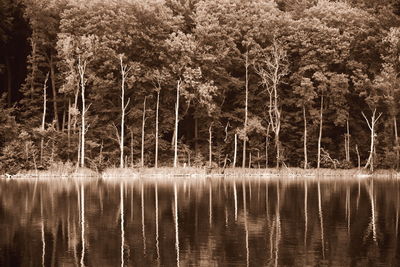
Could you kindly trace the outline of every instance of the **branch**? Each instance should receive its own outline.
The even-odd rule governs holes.
[[[119,145],[121,142],[121,140],[119,134],[118,129],[114,122],[112,122],[112,127],[113,125],[116,133],[117,139],[115,139],[111,137],[110,138],[114,140],[118,141]]]
[[[361,112],[367,123],[370,130],[372,130],[372,128],[369,122],[369,121],[363,111]]]
[[[130,97],[129,97],[127,102],[125,106],[124,107],[124,112],[128,106],[130,102]]]

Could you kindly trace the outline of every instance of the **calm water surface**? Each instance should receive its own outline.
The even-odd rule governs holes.
[[[252,178],[248,179],[219,179],[215,180],[141,181],[64,180],[0,181],[0,266],[319,266],[400,266],[399,229],[400,182],[395,180],[313,180],[291,179],[269,180]]]

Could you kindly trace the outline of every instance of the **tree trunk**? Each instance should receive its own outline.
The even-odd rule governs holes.
[[[323,107],[324,97],[322,93],[321,98],[320,115],[319,135],[318,140],[318,149],[317,154],[318,152],[317,161],[317,169],[321,168],[320,167],[320,163],[321,149],[322,129],[323,123]]]
[[[360,169],[361,163],[359,151],[358,149],[358,145],[357,144],[355,148],[356,150],[358,162],[358,169]]]
[[[349,122],[347,118],[346,125],[347,130],[346,139],[346,161],[350,162],[350,137],[349,126]]]
[[[80,166],[83,168],[85,165],[85,135],[86,131],[85,118],[86,113],[85,92],[85,79],[84,77],[86,65],[86,61],[84,61],[82,65],[81,60],[79,56],[79,59],[78,66],[80,78],[81,92],[82,105],[81,122],[81,151]]]
[[[270,124],[268,124],[267,129],[265,148],[265,155],[266,159],[265,162],[266,168],[268,168],[269,162],[268,152],[269,148],[269,138]]]
[[[233,163],[233,167],[236,167],[237,157],[237,133],[235,133],[234,138],[234,154]]]
[[[249,156],[249,161],[248,168],[251,168],[252,158],[252,154],[250,151]]]
[[[133,147],[134,149],[133,142],[133,132],[131,128],[130,130],[130,135],[131,139],[130,150],[131,156],[130,154],[131,158],[131,166],[132,168],[134,164],[133,157],[133,152],[134,154]]]
[[[47,85],[49,74],[48,72],[47,74],[44,82],[43,89],[43,113],[42,118],[41,131],[45,132],[45,119],[46,115],[47,97]],[[42,136],[41,140],[40,149],[40,160],[41,166],[43,163],[43,158],[44,140]]]
[[[63,108],[63,113],[62,118],[61,131],[63,132],[65,131],[66,115],[65,103],[64,101]]]
[[[51,53],[50,58],[50,71],[52,87],[53,101],[53,105],[54,119],[57,131],[59,130],[58,108],[57,105],[57,94],[55,76],[54,64],[53,60],[53,56]]]
[[[69,97],[68,100],[68,119],[67,132],[67,136],[68,152],[68,160],[70,155],[69,155],[71,139],[71,101]]]
[[[279,168],[281,159],[280,148],[280,139],[279,130],[276,130],[275,133],[275,138],[276,154],[276,168]]]
[[[308,165],[307,148],[307,128],[306,111],[305,106],[303,106],[303,111],[304,129],[304,161],[304,169],[307,169]]]
[[[79,94],[80,82],[77,86],[77,90],[75,91],[74,104],[74,111],[76,112],[78,109],[78,102]],[[73,118],[73,132],[76,133],[77,123],[77,115],[78,114],[74,113]]]
[[[179,112],[179,102],[180,86],[181,80],[179,80],[177,84],[177,93],[176,97],[175,114],[175,127],[174,146],[174,167],[177,167],[178,159],[178,149],[177,145],[178,139],[178,124],[179,116],[178,118]]]
[[[79,127],[78,132],[78,149],[77,153],[78,151],[77,160],[77,167],[79,167],[81,154],[81,130]]]
[[[120,144],[120,168],[122,168],[125,166],[124,161],[124,142],[125,136],[124,138],[125,130],[124,132],[125,126],[125,112],[130,101],[130,97],[128,100],[126,104],[125,103],[125,80],[127,76],[127,72],[130,70],[125,66],[123,64],[123,59],[121,55],[120,57],[121,77],[122,78],[121,85],[121,125]]]
[[[145,119],[146,109],[146,102],[147,96],[145,96],[144,101],[143,108],[142,125],[142,130],[141,147],[141,166],[143,169],[144,165],[144,150],[145,132],[145,123],[146,117]]]
[[[195,153],[197,156],[198,150],[198,118],[196,118],[198,117],[194,118],[194,130],[195,146]]]
[[[375,144],[374,139],[375,141],[375,127],[376,123],[379,119],[382,114],[381,112],[378,116],[377,118],[376,115],[376,109],[374,109],[374,110],[372,113],[371,122],[367,119],[364,113],[362,111],[362,114],[366,121],[371,132],[370,152],[368,159],[364,167],[365,168],[367,168],[369,166],[372,173],[374,170],[374,160]]]
[[[209,167],[213,166],[212,165],[212,124],[214,123],[211,123],[209,127]]]
[[[248,69],[249,65],[248,60],[248,51],[246,51],[245,60],[245,109],[244,128],[243,147],[243,153],[242,164],[242,168],[245,168],[246,162],[246,145],[247,133],[248,113],[248,94],[249,96],[248,87]]]
[[[160,90],[158,90],[157,93],[156,113],[156,124],[155,128],[156,133],[155,140],[155,168],[158,168],[158,149],[159,127],[159,106]]]
[[[399,167],[400,152],[399,149],[399,140],[398,136],[397,121],[396,116],[393,117],[394,123],[394,134],[395,140],[396,162],[396,171]]]

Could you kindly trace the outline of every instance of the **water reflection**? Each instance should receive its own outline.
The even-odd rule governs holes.
[[[237,265],[244,266],[311,266],[328,265],[333,266],[366,265],[399,266],[398,230],[399,226],[400,182],[393,180],[350,180],[338,179],[334,181],[322,180],[265,180],[264,179],[211,180],[143,181],[64,180],[0,181],[0,266],[191,266]]]

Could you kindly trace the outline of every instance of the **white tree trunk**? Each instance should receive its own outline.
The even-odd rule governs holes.
[[[44,131],[45,129],[45,119],[46,115],[47,97],[47,83],[49,75],[49,73],[47,73],[43,87],[43,112],[42,119],[41,130]],[[40,153],[40,159],[42,165],[43,158],[44,140],[42,136],[41,140]]]
[[[236,167],[237,157],[237,133],[235,133],[234,138],[234,154],[233,163],[233,167]]]
[[[155,168],[158,168],[158,141],[159,135],[159,106],[160,90],[158,90],[157,93],[156,113],[156,122],[155,129],[156,133],[155,138]]]
[[[80,77],[81,95],[82,103],[81,124],[81,147],[80,166],[83,167],[85,166],[85,135],[86,131],[85,118],[86,113],[85,92],[85,86],[86,82],[84,77],[86,66],[86,62],[85,60],[82,64],[81,59],[79,55],[78,64],[78,69]]]
[[[308,165],[308,161],[307,148],[307,126],[306,113],[305,106],[303,106],[303,111],[304,129],[304,169],[307,169]]]
[[[178,124],[179,116],[178,118],[179,112],[179,100],[180,88],[181,80],[179,80],[177,84],[177,93],[176,97],[175,114],[175,127],[174,146],[174,167],[177,167],[178,163],[178,149],[177,145],[178,141]]]
[[[126,104],[125,103],[125,80],[129,71],[128,67],[123,65],[123,58],[124,57],[120,56],[121,77],[122,78],[121,85],[121,127],[120,131],[121,131],[119,140],[120,142],[120,168],[122,168],[125,166],[124,161],[124,140],[125,116],[125,112],[130,101],[130,97],[128,100]]]
[[[243,168],[245,168],[246,162],[246,145],[247,133],[248,113],[248,94],[249,96],[248,87],[248,69],[249,65],[248,60],[248,51],[246,51],[245,60],[245,109],[244,128],[243,147],[242,167]]]
[[[393,117],[394,123],[395,146],[396,148],[395,147],[396,155],[396,169],[400,168],[399,167],[400,152],[399,149],[399,141],[398,134],[397,123],[396,116]]]
[[[212,165],[212,124],[214,123],[211,123],[209,127],[209,167],[213,166]]]
[[[317,154],[318,152],[317,159],[317,169],[321,168],[320,167],[320,163],[321,149],[322,129],[323,123],[323,107],[324,97],[322,93],[321,98],[320,115],[319,135],[318,140],[318,149]]]
[[[375,126],[380,117],[381,117],[382,113],[380,113],[377,117],[376,114],[376,109],[374,109],[372,113],[371,122],[367,119],[364,113],[362,111],[362,114],[366,121],[371,132],[370,152],[368,159],[364,167],[365,168],[370,167],[371,172],[373,172],[374,168],[374,161],[375,143],[374,144],[375,136]]]
[[[143,169],[144,165],[144,147],[145,135],[145,131],[146,109],[146,102],[147,96],[145,96],[144,101],[143,108],[142,125],[142,131],[141,148],[141,166]]]

